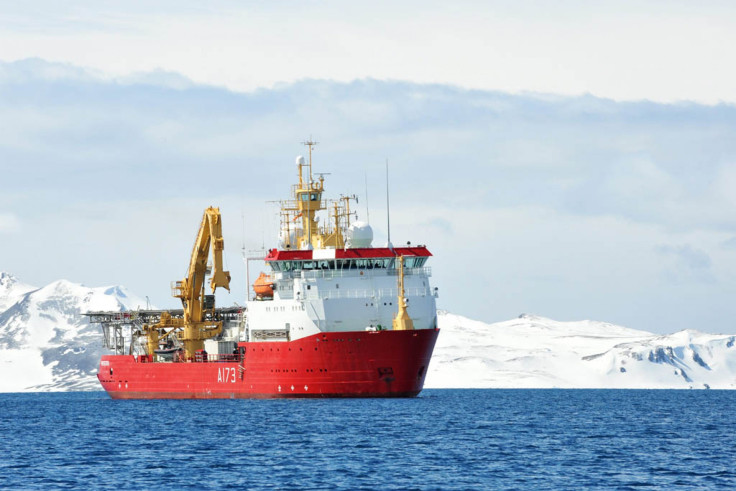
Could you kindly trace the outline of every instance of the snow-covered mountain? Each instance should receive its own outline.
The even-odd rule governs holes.
[[[25,294],[37,288],[25,284],[21,282],[11,274],[4,272],[0,272],[0,314],[1,314],[20,299]]]
[[[95,374],[103,350],[99,326],[90,325],[81,313],[93,310],[133,310],[146,305],[145,300],[131,294],[123,287],[116,286],[112,287],[90,288],[63,280],[56,281],[42,288],[36,288],[22,283],[8,273],[0,273],[0,392],[32,390],[86,390],[99,388]]]
[[[510,321],[488,324],[440,311],[438,317],[441,331],[427,377],[425,388],[477,388],[701,388],[736,389],[736,335],[714,335],[688,330],[668,335],[658,335],[601,322],[588,321],[560,322],[526,314]],[[54,390],[99,390],[96,374],[99,358],[106,351],[102,346],[102,336],[97,326],[91,325],[80,313],[98,310],[134,310],[145,305],[145,300],[130,293],[123,287],[90,288],[60,279],[40,289],[25,285],[9,274],[0,272],[0,392]]]
[[[716,335],[687,330],[667,335],[660,335],[595,321],[561,322],[526,314],[510,321],[488,324],[440,311],[438,320],[441,331],[424,387],[567,388],[695,388],[736,389],[736,335]]]

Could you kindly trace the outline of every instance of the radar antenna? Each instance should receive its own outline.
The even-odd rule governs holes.
[[[308,146],[309,152],[309,186],[311,187],[313,181],[312,174],[312,151],[314,146],[318,145],[319,142],[312,140],[311,135],[310,138],[302,143],[303,145]]]
[[[386,159],[386,191],[387,213],[387,235],[388,233],[387,247],[393,251],[393,247],[390,238],[390,217],[389,194],[389,172],[388,159]]]
[[[364,172],[365,188],[365,195],[366,215],[366,220],[369,225],[370,223],[369,213],[368,196],[368,189],[367,176],[367,172]]]

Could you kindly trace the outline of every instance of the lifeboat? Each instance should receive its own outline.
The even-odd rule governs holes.
[[[273,288],[274,284],[272,280],[269,276],[262,272],[261,272],[259,277],[256,280],[253,285],[254,291],[256,294],[257,298],[273,298]]]

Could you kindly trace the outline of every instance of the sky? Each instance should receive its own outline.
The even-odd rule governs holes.
[[[433,285],[439,287],[438,307],[491,323],[529,312],[561,320],[594,319],[665,334],[685,328],[736,334],[736,140],[736,72],[728,48],[736,44],[736,8],[729,2],[381,2],[363,3],[328,2],[150,2],[125,5],[115,2],[3,2],[0,19],[0,269],[38,286],[62,278],[92,286],[122,284],[160,307],[177,306],[169,294],[169,282],[183,277],[203,209],[213,204],[223,211],[227,267],[233,275],[232,294],[220,296],[220,304],[242,303],[246,285],[241,250],[275,246],[278,227],[274,200],[287,198],[305,138],[316,138],[315,167],[327,175],[328,194],[359,194],[361,219],[370,216],[378,246],[386,242],[384,165],[390,163],[392,242],[426,243],[432,252]]]

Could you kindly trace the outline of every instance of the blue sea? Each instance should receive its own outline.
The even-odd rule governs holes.
[[[0,456],[0,487],[24,489],[84,488],[89,489],[481,489],[680,488],[685,489],[736,488],[736,391],[560,390],[425,390],[415,399],[286,400],[113,401],[104,393],[64,393],[0,394],[0,432],[3,444]]]

